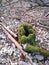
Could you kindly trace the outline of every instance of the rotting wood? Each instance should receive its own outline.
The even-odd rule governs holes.
[[[21,52],[25,57],[31,64],[32,65],[33,65],[33,62],[32,61],[25,51],[24,52],[20,44],[10,35],[6,29],[2,27],[3,30],[10,40],[14,43],[15,43],[16,46]]]

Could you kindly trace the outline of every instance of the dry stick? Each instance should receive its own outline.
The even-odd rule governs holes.
[[[39,26],[44,28],[49,29],[49,27],[47,26],[45,26],[40,24],[34,23],[31,24],[34,25]]]
[[[17,35],[4,25],[2,24],[1,24],[12,36],[16,38],[17,36]]]
[[[48,26],[40,25],[42,24],[38,24],[36,25],[44,28],[49,29],[49,27]]]
[[[2,27],[5,33],[12,42],[15,43],[15,44],[17,47],[25,57],[31,64],[32,65],[33,65],[33,63],[29,56],[28,56],[26,52],[24,52],[20,44],[6,31],[8,30],[4,30],[6,29]]]

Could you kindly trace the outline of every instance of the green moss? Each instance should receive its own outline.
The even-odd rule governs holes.
[[[35,52],[39,52],[39,48],[31,45],[29,44],[27,44],[24,50],[28,52],[29,53]]]
[[[18,27],[18,38],[19,42],[23,44],[26,43],[30,44],[35,45],[35,32],[33,28],[32,30],[32,25],[28,23],[23,23],[22,25]]]
[[[36,38],[35,34],[35,30],[33,29],[31,24],[25,23],[22,24],[22,25],[18,27],[18,41],[22,44],[27,44],[26,48],[24,50],[30,53],[34,52],[38,52],[43,55],[45,56],[49,56],[49,51],[42,48],[36,46],[35,38]]]
[[[20,43],[21,39],[21,35],[22,37],[25,33],[25,29],[24,31],[23,27],[19,26],[21,27],[18,27],[18,39]]]
[[[24,44],[28,41],[27,40],[26,36],[23,35],[21,38],[21,41],[20,42]]]
[[[36,44],[35,41],[35,34],[30,34],[27,38],[27,43],[32,44],[30,45],[35,45]]]
[[[42,48],[40,48],[36,46],[34,46],[27,44],[24,50],[29,53],[38,52],[43,55],[45,56],[49,56],[49,51]]]
[[[49,50],[47,50],[40,48],[40,53],[45,56],[49,56]]]

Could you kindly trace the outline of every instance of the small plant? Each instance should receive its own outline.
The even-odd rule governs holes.
[[[35,45],[35,32],[33,28],[32,30],[32,25],[28,23],[23,23],[22,25],[18,27],[18,39],[21,44],[25,44],[28,43],[34,45]]]

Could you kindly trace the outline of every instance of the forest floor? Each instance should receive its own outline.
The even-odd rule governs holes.
[[[3,6],[1,7],[1,18],[0,19],[1,19],[1,21],[10,29],[13,31],[16,32],[16,30],[18,26],[21,25],[23,22],[28,22],[32,24],[32,23],[38,23],[44,25],[44,26],[49,26],[49,7],[41,7],[34,3],[31,2],[25,2],[25,1],[22,1],[20,2],[19,0],[18,2],[12,2],[12,3],[3,3]],[[37,45],[39,45],[41,47],[45,48],[45,49],[49,50],[49,29],[47,30],[47,29],[38,26],[33,26],[33,28],[36,30],[36,40],[41,41]],[[14,47],[11,46],[10,48],[13,49],[14,48],[14,50],[12,51],[10,50],[10,52],[7,52],[8,49],[7,46],[9,47],[8,45],[9,45],[8,43],[5,44],[4,43],[5,47],[4,46],[2,46],[2,49],[0,50],[0,52],[2,52],[4,48],[4,52],[5,54],[2,54],[0,53],[1,58],[0,58],[1,62],[3,62],[6,61],[6,58],[4,58],[4,59],[2,58],[3,56],[6,56],[6,52],[9,53],[11,52],[12,53],[14,51],[14,54],[13,54],[14,57],[15,51],[16,51],[15,46],[13,45]],[[41,62],[40,61],[37,63],[37,59],[36,58],[38,56],[38,54],[36,54],[37,56],[33,57],[34,58],[34,62],[37,63],[37,65],[40,65],[41,64],[42,65],[43,64],[44,65],[48,64],[49,65],[49,60],[47,59],[44,62],[43,61]],[[4,36],[4,38],[2,38],[2,40],[0,40],[1,42],[5,42],[6,40],[3,40],[3,39],[6,39],[6,35]],[[0,37],[3,37],[4,33],[2,33],[2,31],[0,32]],[[44,60],[44,57],[43,56],[39,56],[43,58],[41,60]],[[17,65],[17,64],[12,64],[12,65]],[[12,55],[8,56],[8,58],[10,57],[11,58],[10,56]],[[7,60],[10,60],[11,61],[11,59],[7,59]],[[8,62],[7,65],[10,65],[10,64],[8,64],[9,62]],[[12,60],[13,63],[15,62]],[[7,42],[8,42],[8,39],[7,39]],[[9,43],[12,43],[12,42],[9,42]],[[4,65],[4,63],[1,64]],[[2,61],[2,59],[4,60]],[[7,51],[6,48],[7,48]],[[23,63],[23,62],[20,62]],[[31,5],[31,4],[33,4]],[[1,35],[1,34],[3,34]],[[18,56],[16,55],[16,56]],[[9,40],[10,41],[10,40]],[[19,53],[19,52],[18,53]],[[17,62],[16,62],[17,63]],[[43,62],[43,63],[42,62]],[[6,64],[5,64],[6,65]]]

